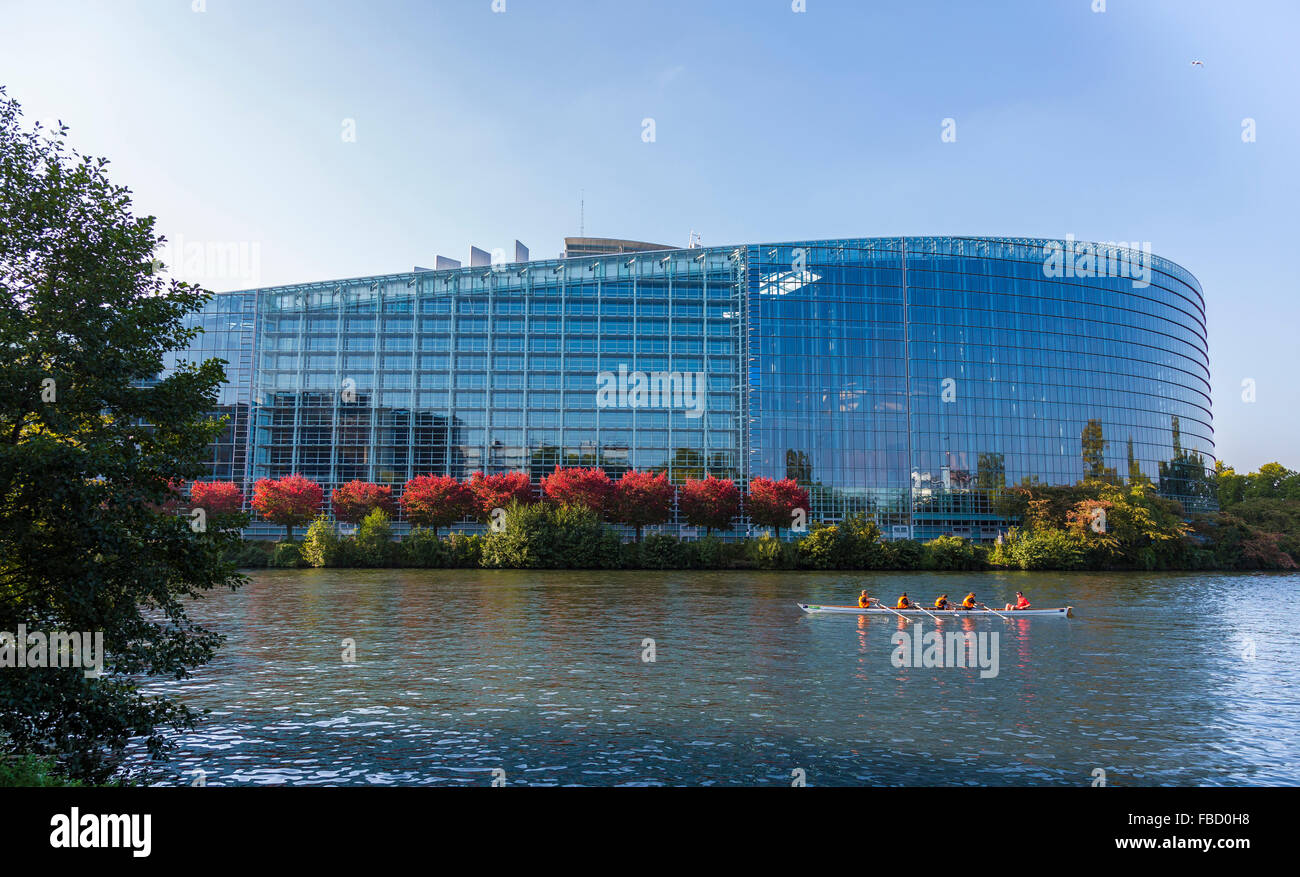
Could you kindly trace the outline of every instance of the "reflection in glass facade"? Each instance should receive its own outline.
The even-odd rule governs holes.
[[[600,465],[616,478],[628,468],[666,470],[674,477],[793,477],[810,488],[813,520],[834,521],[856,511],[873,516],[887,535],[926,538],[948,533],[988,540],[1007,525],[996,512],[998,492],[1023,483],[1070,484],[1090,475],[1122,483],[1145,477],[1190,508],[1206,508],[1213,444],[1204,307],[1200,286],[1187,270],[1154,256],[1130,253],[1146,270],[1140,280],[1087,267],[1048,277],[1048,241],[982,238],[882,238],[815,241],[584,257],[325,282],[218,295],[196,322],[207,330],[191,355],[227,359],[230,379],[220,404],[233,423],[213,451],[213,476],[246,481],[300,472],[329,488],[355,478],[400,486],[413,475],[526,470],[536,479],[559,465]],[[693,397],[598,396],[601,380],[683,381]]]

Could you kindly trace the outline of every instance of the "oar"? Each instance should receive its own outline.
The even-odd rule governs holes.
[[[937,621],[940,619],[935,615],[917,603],[914,607],[919,609]]]
[[[908,618],[890,607],[886,606],[878,601],[876,601],[879,606],[888,610],[892,612],[899,617],[906,621],[910,623],[914,623],[914,620]]]
[[[981,603],[977,605],[980,605],[988,611],[992,612],[999,617],[1007,621],[1011,621],[1008,617],[992,609],[985,604]]]

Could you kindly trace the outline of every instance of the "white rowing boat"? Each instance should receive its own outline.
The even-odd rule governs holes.
[[[1038,616],[1073,617],[1072,607],[994,611],[984,608],[972,610],[956,609],[949,610],[931,609],[891,609],[878,607],[864,608],[853,606],[841,606],[798,603],[799,608],[810,614],[831,614],[835,613],[864,615],[907,616],[968,617],[973,616],[1006,617]]]

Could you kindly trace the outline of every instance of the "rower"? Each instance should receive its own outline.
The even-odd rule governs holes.
[[[867,591],[863,590],[860,595],[859,600],[859,608],[869,608],[872,602],[872,598],[870,598]]]
[[[934,609],[946,610],[951,608],[947,594],[944,594],[935,600],[934,605]]]
[[[1030,608],[1030,603],[1023,593],[1019,591],[1016,592],[1017,601],[1014,605],[1010,603],[1006,604],[1005,609],[1008,610],[1022,610]]]
[[[962,601],[961,608],[968,611],[976,609],[978,605],[974,592],[970,592]]]
[[[914,608],[905,591],[899,598],[896,607],[898,609],[905,609]]]

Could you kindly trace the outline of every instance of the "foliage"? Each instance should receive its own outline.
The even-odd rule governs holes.
[[[223,560],[237,569],[248,569],[265,568],[269,565],[271,548],[274,544],[261,540],[248,540],[229,547],[223,554]]]
[[[884,567],[886,549],[881,541],[881,534],[876,524],[861,515],[852,515],[840,524],[827,526],[814,525],[806,536],[796,543],[800,566],[815,569],[871,569]]]
[[[303,555],[301,546],[297,543],[292,541],[277,542],[269,559],[269,566],[275,568],[300,568],[307,565]]]
[[[809,510],[809,493],[792,479],[783,479],[779,481],[764,477],[756,477],[750,482],[748,495],[745,501],[745,509],[751,521],[759,527],[772,527],[778,540],[782,527],[791,526],[796,510],[802,510],[807,514]]]
[[[1148,483],[1138,482],[1127,489],[1110,485],[1101,486],[1095,499],[1080,500],[1066,516],[1066,530],[1084,544],[1086,565],[1095,568],[1135,568],[1150,569],[1177,566],[1185,547],[1184,538],[1190,528],[1182,521],[1182,509],[1177,503],[1160,497]]]
[[[1300,555],[1300,502],[1286,498],[1297,476],[1274,463],[1246,477],[1219,466],[1220,487],[1238,497],[1228,513],[1199,516],[1190,527],[1177,503],[1160,497],[1147,478],[1132,479],[1127,487],[1100,478],[1067,487],[1023,483],[1002,498],[1001,511],[1022,521],[1000,545],[990,548],[951,535],[922,544],[909,540],[884,542],[875,523],[859,512],[834,525],[813,524],[808,535],[780,549],[772,538],[725,542],[710,534],[691,542],[663,533],[621,546],[587,502],[563,506],[503,500],[507,496],[531,495],[531,484],[523,472],[486,476],[476,472],[464,486],[450,478],[437,478],[439,496],[456,495],[475,513],[516,506],[513,521],[523,529],[507,537],[454,535],[442,541],[434,530],[416,527],[400,545],[389,545],[390,534],[339,540],[326,520],[313,524],[303,553],[308,563],[345,566],[475,567],[479,566],[716,569],[739,565],[771,569],[895,569],[978,570],[989,566],[1024,569],[1295,569]],[[615,521],[634,523],[632,511],[645,523],[661,521],[671,507],[672,486],[664,473],[632,472],[607,486],[611,494],[600,504]],[[696,526],[728,527],[740,493],[733,482],[711,477],[684,483],[677,496],[683,519]],[[607,480],[601,470],[560,470],[551,495],[604,494]],[[229,554],[243,566],[266,565],[266,555],[254,546]],[[561,523],[573,515],[574,528]]]
[[[417,568],[445,568],[450,566],[448,545],[431,530],[424,528],[415,528],[400,542],[400,557],[402,566]]]
[[[534,500],[534,492],[528,473],[518,471],[489,475],[476,471],[471,474],[469,487],[474,497],[475,513],[479,520],[487,520],[495,509],[504,509],[513,501],[528,503]]]
[[[650,569],[683,569],[692,566],[691,560],[682,542],[677,537],[667,534],[652,533],[644,541],[635,543],[640,549],[637,568]]]
[[[1233,513],[1221,513],[1211,518],[1198,521],[1196,527],[1197,537],[1210,546],[1207,550],[1213,555],[1213,565],[1218,568],[1243,570],[1258,569],[1274,569],[1287,570],[1296,569],[1300,550],[1292,529],[1285,533],[1262,527],[1236,514],[1247,507],[1244,503],[1234,507]]]
[[[925,558],[925,552],[921,543],[913,540],[896,540],[883,543],[883,564],[882,568],[894,570],[916,570],[923,567]]]
[[[32,755],[16,755],[8,757],[0,756],[0,788],[29,787],[77,787],[85,784],[76,780],[69,779],[62,775],[54,759]]]
[[[614,485],[602,468],[565,468],[557,467],[551,475],[542,477],[542,488],[547,497],[558,505],[584,506],[600,514],[608,512],[615,489]]]
[[[352,480],[334,489],[331,495],[331,503],[335,519],[344,523],[355,524],[360,523],[372,510],[381,509],[390,516],[395,515],[397,511],[397,506],[392,496],[392,490],[390,486],[356,480]]]
[[[764,535],[747,541],[745,555],[747,562],[753,567],[760,569],[792,569],[797,566],[798,558],[797,543],[785,542],[774,536]]]
[[[369,513],[361,523],[353,540],[357,564],[367,567],[384,567],[390,565],[397,556],[397,548],[392,539],[392,530],[390,518],[382,509],[376,508]]]
[[[1086,545],[1078,535],[1057,529],[1022,530],[1013,527],[1003,542],[994,549],[989,561],[995,565],[1018,568],[1024,570],[1042,570],[1046,569],[1063,570],[1076,569],[1083,566],[1086,552]]]
[[[611,568],[619,565],[621,555],[619,539],[594,510],[584,505],[554,507],[544,503],[522,504],[514,502],[506,510],[505,526],[501,532],[489,532],[482,540],[482,566],[493,568]]]
[[[340,539],[334,524],[322,514],[310,524],[302,545],[301,556],[308,565],[319,568],[339,565]]]
[[[679,509],[684,520],[690,525],[705,528],[708,536],[715,530],[730,530],[734,519],[740,515],[741,497],[740,490],[732,480],[707,476],[703,479],[687,479],[679,491]]]
[[[665,473],[654,474],[629,470],[617,481],[609,503],[609,514],[613,520],[632,526],[635,531],[636,541],[640,543],[643,526],[663,523],[670,519],[676,491]]]
[[[425,475],[415,477],[406,482],[400,500],[401,505],[409,521],[418,526],[431,528],[435,535],[438,529],[464,519],[472,510],[474,503],[474,495],[468,487],[450,476]]]
[[[191,485],[190,492],[191,507],[204,509],[209,517],[237,514],[241,511],[244,497],[238,485],[232,482],[224,481],[205,482],[197,481]]]
[[[689,544],[692,550],[692,567],[702,569],[721,569],[729,565],[735,558],[735,549],[740,547],[735,543],[728,543],[715,536],[708,535]]]
[[[307,523],[316,517],[324,501],[323,491],[319,484],[299,474],[292,474],[279,479],[262,478],[255,482],[251,507],[266,520],[286,527],[286,540],[293,541],[292,529]]]
[[[565,505],[553,510],[555,539],[562,568],[612,568],[618,566],[618,548],[621,543],[616,532],[602,523],[599,514],[594,510],[581,505],[573,506]]]
[[[484,537],[477,534],[466,534],[452,533],[446,540],[447,566],[451,568],[476,568],[482,565],[482,554]]]
[[[1285,500],[1300,501],[1300,472],[1291,470],[1276,462],[1263,464],[1257,472],[1241,475],[1221,461],[1215,467],[1216,495],[1220,509],[1227,511],[1248,500]]]
[[[974,570],[983,569],[987,563],[987,552],[980,546],[973,543],[969,540],[953,536],[940,536],[924,544],[925,554],[923,564],[925,568],[937,570]]]
[[[176,700],[141,693],[148,676],[182,676],[213,657],[221,638],[191,621],[185,609],[192,597],[242,581],[222,555],[235,545],[236,534],[216,527],[192,529],[186,519],[166,510],[177,499],[173,486],[205,476],[203,458],[224,424],[210,417],[224,374],[220,361],[182,362],[163,375],[168,354],[184,352],[198,332],[184,324],[210,298],[204,290],[163,278],[154,270],[154,254],[163,243],[152,218],[133,216],[130,191],[109,181],[106,159],[81,156],[65,144],[65,130],[23,129],[19,105],[0,90],[0,349],[0,553],[0,630],[103,631],[107,673],[87,679],[80,667],[34,672],[15,668],[0,670],[0,730],[7,753],[56,759],[60,771],[79,779],[101,783],[117,770],[129,739],[140,739],[154,757],[166,754],[169,732],[192,727],[196,714]]]

